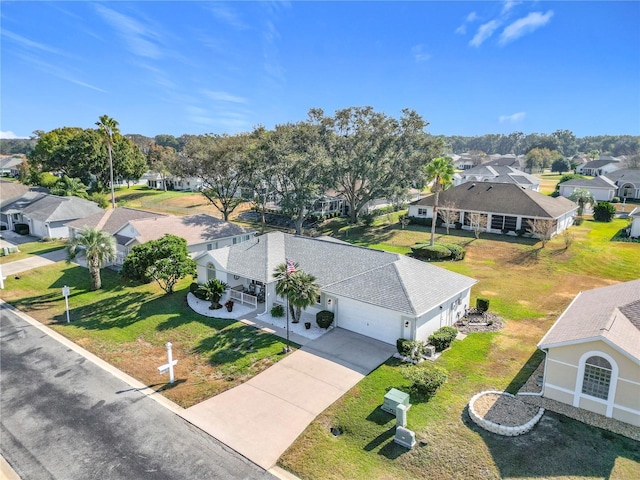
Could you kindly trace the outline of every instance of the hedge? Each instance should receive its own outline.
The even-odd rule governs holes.
[[[321,328],[326,329],[333,323],[334,317],[334,313],[326,310],[322,310],[316,314],[316,321],[317,325]]]
[[[438,366],[426,362],[418,366],[416,365],[409,365],[401,368],[401,374],[407,379],[412,382],[411,389],[415,393],[427,396],[433,395],[440,386],[446,382],[448,375],[446,370]]]
[[[445,326],[434,332],[428,339],[429,343],[435,347],[436,351],[440,352],[448,348],[453,341],[457,335],[457,329],[451,327]]]

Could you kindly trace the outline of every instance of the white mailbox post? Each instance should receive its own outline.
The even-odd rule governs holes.
[[[172,344],[169,342],[166,343],[168,361],[167,364],[161,365],[163,366],[158,367],[160,374],[164,374],[168,372],[169,374],[169,383],[172,384],[174,383],[174,371],[173,367],[178,363],[178,360],[172,360]]]
[[[70,323],[69,308],[68,298],[70,294],[70,287],[66,285],[62,287],[62,295],[64,296],[65,300],[66,313],[67,323]]]

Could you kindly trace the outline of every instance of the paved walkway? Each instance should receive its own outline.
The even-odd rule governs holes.
[[[317,416],[354,386],[367,374],[376,368],[395,352],[393,346],[344,330],[336,328],[319,339],[309,342],[302,348],[245,383],[183,411],[181,416],[264,468],[270,469],[284,452]]]

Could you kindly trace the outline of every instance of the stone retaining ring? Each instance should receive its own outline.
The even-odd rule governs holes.
[[[469,403],[469,414],[474,423],[486,430],[504,436],[516,436],[524,434],[530,431],[538,422],[544,413],[544,408],[540,408],[535,416],[530,420],[524,424],[519,426],[508,426],[500,425],[485,419],[479,415],[477,413],[474,408],[474,404],[477,399],[486,394],[494,394],[503,395],[515,398],[515,396],[507,392],[490,390],[481,392],[473,396]]]

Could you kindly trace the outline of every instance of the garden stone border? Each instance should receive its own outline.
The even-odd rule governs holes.
[[[474,404],[477,399],[486,394],[494,394],[503,395],[515,398],[515,396],[509,393],[503,391],[487,390],[479,393],[473,396],[468,404],[469,410],[469,414],[473,422],[482,428],[493,433],[505,436],[518,436],[528,432],[538,423],[544,413],[545,409],[540,407],[537,414],[530,420],[523,425],[511,427],[497,424],[485,419],[479,415],[477,413],[474,408]]]

